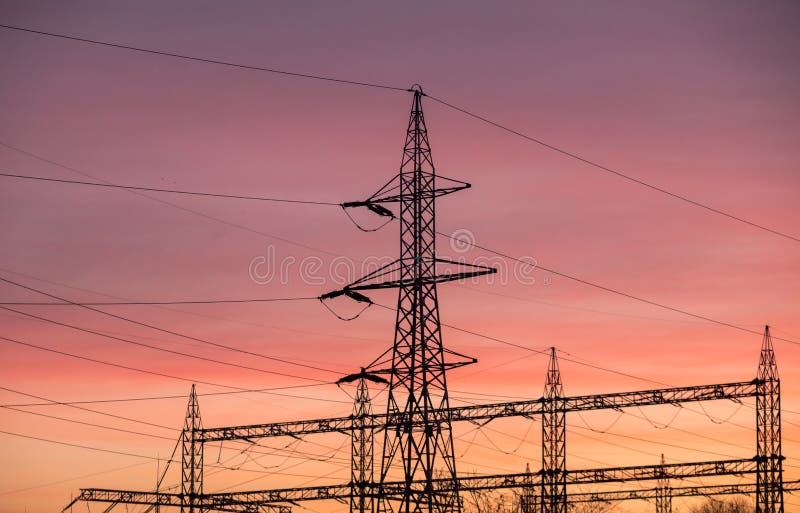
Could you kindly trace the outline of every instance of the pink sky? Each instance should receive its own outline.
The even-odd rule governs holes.
[[[426,92],[609,166],[757,223],[797,236],[800,146],[798,5],[727,2],[617,2],[487,5],[455,3],[403,6],[183,2],[2,3],[0,23],[262,66],[402,86],[421,83]],[[114,183],[337,202],[364,199],[397,172],[411,97],[407,94],[251,72],[0,30],[0,141]],[[426,100],[424,105],[437,173],[473,183],[473,188],[439,201],[439,231],[469,230],[481,245],[629,293],[759,331],[769,322],[776,336],[800,341],[800,245],[732,221],[588,167]],[[397,255],[397,225],[369,234],[358,231],[337,208],[166,196],[156,196],[211,219],[125,191],[0,180],[0,276],[76,301],[118,298],[137,300],[314,296],[338,287],[328,272],[334,254],[356,260]],[[554,346],[585,361],[674,385],[750,380],[755,375],[760,337],[657,309],[537,271],[535,284],[518,283],[510,267],[505,282],[440,286],[441,318],[449,324],[538,349]],[[114,313],[201,338],[348,373],[369,362],[392,342],[393,314],[375,307],[351,323],[340,322],[316,302],[113,308]],[[753,456],[753,410],[726,403],[676,414],[674,408],[569,416],[568,465],[572,468],[655,463],[663,451],[671,462]],[[80,487],[153,488],[156,462],[0,435],[5,464],[0,470],[0,512],[59,510]],[[139,374],[0,342],[0,386],[61,401],[188,394],[189,383]],[[254,388],[307,384],[309,380],[252,372],[150,351],[4,312],[0,336],[190,379]],[[541,395],[546,358],[445,328],[446,346],[478,358],[480,363],[449,375],[455,403]],[[285,449],[290,440],[268,441],[281,455],[208,477],[208,491],[346,482],[348,440],[333,434]],[[94,428],[1,409],[0,430],[165,459],[176,433],[55,405],[27,410],[167,437],[155,438]],[[254,394],[200,398],[206,426],[341,415],[350,412],[350,398],[332,385],[296,391],[307,399]],[[454,430],[461,471],[484,473],[516,472],[539,465],[538,426],[502,419],[478,434],[465,425]],[[250,358],[72,308],[19,307],[26,312],[180,351],[327,382],[338,374]],[[783,389],[785,478],[800,479],[800,346],[776,340]],[[187,400],[181,399],[88,405],[103,411],[180,429]],[[563,361],[567,394],[643,389],[653,385]],[[86,180],[79,175],[0,146],[0,171],[8,173]],[[248,270],[255,258],[271,256],[289,266],[287,283],[255,284]],[[300,261],[321,256],[320,282],[303,282]],[[42,301],[43,297],[3,284],[2,301]],[[233,447],[211,448],[206,459],[242,463]],[[439,254],[473,259],[492,257],[477,249],[462,254],[440,239]],[[0,390],[0,406],[40,401]],[[650,511],[653,505],[630,502],[616,511]],[[305,453],[334,456],[327,463],[294,458]],[[800,499],[787,496],[787,511],[800,511]],[[395,301],[394,292],[372,295],[386,305]],[[219,389],[199,384],[200,394]]]

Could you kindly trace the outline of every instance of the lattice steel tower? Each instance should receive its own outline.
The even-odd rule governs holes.
[[[203,443],[198,440],[198,433],[202,428],[199,406],[194,383],[191,390],[184,426],[181,434],[182,462],[181,496],[181,513],[198,513],[202,511],[198,504],[203,493]]]
[[[670,482],[664,466],[665,462],[664,454],[662,452],[661,459],[661,466],[658,471],[658,475],[655,502],[655,507],[656,513],[672,513],[672,494],[670,486]]]
[[[757,379],[758,393],[756,397],[756,436],[757,442],[756,513],[780,513],[784,512],[781,436],[780,403],[780,382],[769,327],[766,325],[760,355]]]
[[[548,367],[543,399],[542,430],[542,513],[567,513],[566,468],[566,414],[565,410],[563,386],[555,348],[552,347]]]
[[[367,299],[354,291],[390,288],[399,288],[391,369],[372,371],[389,373],[387,419],[400,418],[402,425],[385,431],[381,463],[380,483],[399,479],[406,483],[401,497],[379,497],[378,512],[414,513],[418,512],[441,513],[459,512],[461,508],[458,491],[446,376],[446,370],[475,361],[445,349],[442,340],[437,297],[437,283],[493,273],[495,269],[438,258],[436,252],[435,198],[470,187],[467,183],[436,176],[422,105],[423,91],[418,85],[411,88],[413,100],[399,174],[366,201],[349,203],[342,207],[365,206],[382,215],[393,215],[382,204],[399,203],[400,258],[391,264],[384,266],[328,297],[343,294],[362,301]],[[445,354],[457,355],[462,361],[446,362]],[[438,267],[450,267],[447,272],[438,272]],[[398,463],[402,465],[402,475],[397,475]]]

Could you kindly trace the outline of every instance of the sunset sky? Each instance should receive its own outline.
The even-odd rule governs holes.
[[[405,88],[419,82],[427,93],[535,138],[651,184],[795,238],[800,237],[800,5],[792,2],[527,2],[353,3],[14,1],[0,2],[0,24],[267,68]],[[182,426],[190,384],[196,382],[206,427],[346,415],[352,410],[352,389],[331,383],[375,359],[393,343],[394,312],[374,306],[350,322],[341,321],[314,299],[291,302],[109,306],[96,308],[176,333],[275,357],[289,363],[241,354],[72,306],[9,306],[0,312],[0,513],[59,511],[81,487],[152,490]],[[0,173],[161,188],[337,203],[366,199],[398,171],[412,97],[409,93],[239,69],[0,29]],[[437,174],[472,183],[472,188],[438,201],[437,229],[508,255],[624,293],[758,332],[771,325],[782,382],[784,478],[800,478],[800,243],[709,211],[592,167],[424,98],[423,102]],[[364,274],[364,261],[397,257],[398,223],[367,233],[358,230],[338,207],[159,194],[0,177],[0,278],[76,302],[198,300],[315,297]],[[753,380],[762,336],[677,313],[594,288],[439,237],[439,255],[499,267],[497,276],[438,288],[445,346],[478,359],[478,363],[447,374],[454,405],[541,397],[550,345],[559,349],[565,392],[570,395]],[[568,462],[570,469],[658,463],[744,458],[755,456],[754,402],[723,402],[568,415]],[[206,447],[207,492],[343,483],[349,480],[349,438],[333,433],[302,439],[269,439],[245,452],[241,443]],[[484,426],[454,425],[455,449],[461,473],[512,473],[541,467],[541,426],[526,419],[501,419]],[[54,299],[2,281],[0,302],[46,302]],[[261,370],[249,370],[132,345],[121,339]],[[308,502],[295,512],[344,512],[346,505]],[[270,393],[213,394],[232,388],[301,387]],[[149,374],[36,349],[31,345],[164,375]],[[654,511],[650,502],[616,504],[615,512]],[[341,297],[329,305],[345,317],[359,308]],[[369,294],[383,305],[396,303],[395,290]],[[352,214],[370,229],[383,221],[367,212]],[[673,486],[740,482],[730,478],[694,480]],[[385,409],[386,392],[375,386],[375,411]],[[800,511],[800,494],[786,496],[787,511]],[[603,489],[651,487],[641,481]],[[164,487],[180,482],[173,466]],[[693,503],[675,499],[676,512]]]

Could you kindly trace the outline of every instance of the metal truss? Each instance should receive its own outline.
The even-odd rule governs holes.
[[[627,392],[564,397],[561,402],[566,413],[594,410],[618,409],[645,406],[717,400],[737,400],[756,396],[758,392],[758,380],[753,381],[691,386]],[[328,418],[202,429],[198,434],[198,440],[205,442],[236,440],[247,440],[283,436],[298,436],[320,433],[338,432],[346,433],[353,429],[353,416]],[[449,409],[450,421],[475,421],[517,416],[526,417],[540,416],[544,414],[544,397],[530,400],[453,407]],[[404,414],[397,413],[392,415],[372,415],[366,418],[373,429],[396,429],[414,421]]]
[[[462,356],[444,347],[439,316],[436,284],[493,273],[495,269],[442,259],[436,255],[435,199],[469,187],[467,183],[436,176],[422,106],[423,90],[415,85],[400,172],[366,201],[342,204],[343,209],[361,205],[382,216],[395,216],[384,205],[392,203],[399,205],[400,258],[341,289],[321,296],[320,300],[342,296],[371,303],[361,292],[374,289],[398,288],[398,300],[390,369],[374,369],[371,365],[351,379],[360,380],[352,416],[204,429],[193,385],[181,438],[181,494],[84,488],[76,501],[111,503],[107,511],[119,504],[180,507],[182,513],[199,513],[212,510],[257,513],[290,513],[289,503],[336,499],[350,504],[351,513],[461,513],[461,492],[475,490],[523,489],[529,509],[534,506],[541,513],[567,513],[567,503],[589,497],[619,500],[649,496],[647,490],[570,496],[567,487],[588,484],[656,480],[654,496],[662,513],[670,512],[672,497],[716,490],[720,493],[756,493],[756,513],[784,513],[783,457],[781,448],[780,383],[768,326],[765,331],[756,379],[751,381],[567,397],[564,393],[555,350],[551,351],[544,394],[539,399],[456,407],[450,407],[446,371],[476,360],[446,361]],[[755,458],[636,466],[573,470],[567,467],[566,421],[567,413],[718,400],[738,400],[756,397],[756,445]],[[294,436],[338,432],[351,435],[351,482],[324,486],[206,494],[203,488],[203,447],[208,442]],[[451,423],[521,416],[542,419],[542,463],[540,472],[466,477],[457,474]],[[754,486],[671,488],[668,480],[711,476],[738,476],[755,474]],[[366,382],[377,374],[387,375],[388,390],[386,415],[371,414]],[[374,433],[383,433],[379,479],[373,478]]]
[[[701,462],[649,465],[573,470],[565,471],[565,485],[577,485],[656,480],[665,477],[675,479],[728,475],[743,476],[757,472],[756,462],[751,459],[732,459]],[[215,509],[247,504],[292,503],[335,499],[346,501],[358,494],[348,483],[324,486],[302,487],[252,491],[204,494],[199,502],[203,507]],[[525,472],[514,474],[507,474],[450,478],[432,479],[435,489],[445,491],[471,491],[505,489],[517,489],[534,486],[541,486],[545,481],[541,472],[532,473]],[[419,480],[411,483],[410,489],[406,489],[405,481],[374,483],[368,486],[370,496],[398,499],[409,493],[417,499],[425,498],[427,480]],[[99,493],[108,493],[110,490],[86,489],[81,491],[91,498]],[[142,492],[149,497],[155,493]],[[119,492],[130,494],[138,492]]]

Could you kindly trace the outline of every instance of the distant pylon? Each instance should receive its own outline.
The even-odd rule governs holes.
[[[542,434],[542,513],[567,513],[566,473],[566,417],[563,388],[555,347],[551,348],[543,399]]]
[[[194,383],[191,389],[184,426],[181,434],[182,462],[181,487],[181,513],[200,513],[201,509],[198,503],[200,497],[203,493],[203,443],[198,440],[198,431],[202,429],[202,425],[198,400]]]
[[[363,367],[360,373],[347,376],[338,380],[337,384],[356,382],[356,393],[354,398],[353,419],[353,428],[351,432],[351,488],[350,513],[375,513],[375,502],[373,493],[374,477],[374,429],[371,424],[372,406],[368,385],[369,381],[381,384],[388,384],[387,380],[379,376],[369,374]]]
[[[539,513],[538,503],[536,491],[533,484],[533,480],[530,468],[530,464],[526,463],[524,482],[524,486],[519,493],[518,497],[520,513]]]
[[[657,488],[655,501],[656,513],[672,513],[672,494],[669,480],[664,469],[665,461],[663,452],[661,455],[661,467],[659,470],[659,476],[657,480]]]
[[[757,379],[756,413],[757,463],[756,488],[756,513],[784,513],[781,435],[780,402],[780,381],[769,326],[766,325],[760,354]]]

